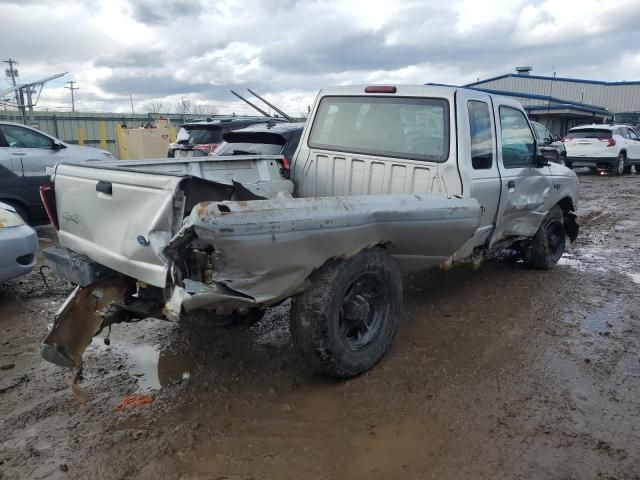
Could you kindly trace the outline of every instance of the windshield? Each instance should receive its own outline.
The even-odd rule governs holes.
[[[215,152],[216,155],[245,155],[249,154],[264,155],[280,155],[283,146],[278,144],[258,143],[226,143],[221,144]]]
[[[189,126],[181,127],[177,135],[177,143],[194,145],[205,144],[216,144],[222,142],[222,133],[220,127],[205,126],[207,127]]]
[[[568,137],[573,138],[589,138],[604,139],[608,139],[612,137],[612,132],[609,130],[592,128],[594,129],[588,129],[570,130],[568,136]]]
[[[422,160],[445,161],[448,156],[449,131],[448,120],[448,102],[443,99],[427,98],[359,97],[324,97],[319,105],[309,139],[309,145],[313,148]]]

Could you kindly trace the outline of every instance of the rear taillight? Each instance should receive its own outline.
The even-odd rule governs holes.
[[[283,157],[281,163],[282,166],[280,170],[281,174],[284,178],[289,179],[290,177],[290,161],[285,157]]]
[[[58,221],[56,201],[55,194],[55,187],[53,183],[47,183],[39,186],[40,197],[44,207],[45,211],[50,222],[56,230],[59,230],[59,225]]]
[[[616,145],[616,141],[614,138],[610,137],[611,138],[599,138],[599,140],[603,142],[607,142],[607,147],[615,146]]]

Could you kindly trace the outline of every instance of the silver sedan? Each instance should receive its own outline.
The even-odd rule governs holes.
[[[34,229],[26,224],[13,207],[0,202],[0,282],[27,274],[36,266],[36,254],[38,247],[38,238]]]

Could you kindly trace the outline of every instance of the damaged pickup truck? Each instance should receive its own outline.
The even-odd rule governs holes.
[[[59,164],[52,175],[53,185],[42,188],[42,196],[58,233],[60,246],[45,250],[45,257],[57,273],[79,285],[60,310],[42,348],[44,358],[62,366],[81,367],[83,352],[96,334],[115,323],[154,317],[186,321],[196,316],[217,321],[252,323],[260,319],[268,308],[291,298],[291,334],[302,354],[314,369],[339,377],[350,377],[368,370],[382,358],[390,346],[402,315],[402,272],[480,260],[507,246],[532,268],[549,269],[562,256],[567,238],[573,241],[579,232],[575,212],[577,177],[569,168],[547,163],[540,154],[530,124],[521,105],[511,99],[473,90],[432,86],[351,86],[321,90],[291,162],[280,156],[244,156],[103,163],[90,166]]]

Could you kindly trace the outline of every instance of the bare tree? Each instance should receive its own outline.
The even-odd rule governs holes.
[[[156,114],[163,113],[165,107],[163,102],[159,100],[155,101],[152,101],[148,103],[144,107],[147,113]]]
[[[192,108],[193,110],[193,104],[189,99],[183,98],[180,101],[176,102],[173,109],[174,113],[183,114],[188,114],[193,113]]]
[[[216,111],[216,107],[210,103],[198,103],[193,105],[192,109],[192,113],[205,116],[215,115]]]

